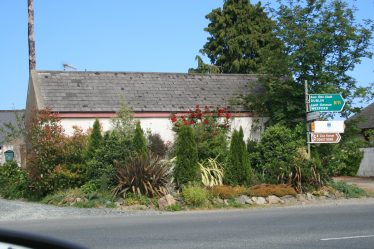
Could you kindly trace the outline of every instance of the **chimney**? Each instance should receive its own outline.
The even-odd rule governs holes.
[[[29,57],[29,71],[34,70],[35,70],[36,66],[35,53],[35,49],[34,30],[34,7],[33,0],[28,0],[28,37]]]

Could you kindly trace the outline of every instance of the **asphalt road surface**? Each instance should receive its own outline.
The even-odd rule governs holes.
[[[258,249],[267,248],[283,248],[288,249],[299,248],[309,248],[370,249],[374,248],[374,206],[372,201],[368,203],[319,206],[294,207],[220,211],[205,211],[142,215],[141,213],[133,215],[120,217],[91,217],[1,222],[0,227],[43,234],[78,243],[87,247],[100,249],[111,248],[157,249],[180,248],[186,249],[197,248],[254,248]]]

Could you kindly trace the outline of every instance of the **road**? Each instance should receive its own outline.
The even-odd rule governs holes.
[[[331,205],[277,208],[264,208],[244,210],[216,211],[205,211],[143,215],[139,214],[120,217],[92,217],[39,220],[1,222],[0,227],[4,228],[35,232],[75,242],[91,248],[132,248],[136,249],[159,248],[246,248],[284,248],[288,249],[299,248],[330,248],[349,249],[374,248],[374,206],[372,202],[356,204]]]

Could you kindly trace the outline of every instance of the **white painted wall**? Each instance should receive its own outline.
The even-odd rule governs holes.
[[[234,117],[231,122],[231,128],[232,130],[240,128],[240,125],[243,129],[245,142],[249,138],[257,140],[260,138],[260,135],[264,128],[264,124],[268,118],[237,117]],[[151,130],[152,133],[158,133],[165,142],[173,142],[175,135],[172,129],[172,124],[169,118],[138,118],[144,131]],[[74,130],[73,127],[75,126],[79,127],[85,131],[92,128],[95,118],[62,118],[61,123],[67,135],[72,135]],[[99,118],[103,131],[107,131],[111,129],[112,126],[110,118]],[[253,125],[258,127],[258,129],[253,129]]]

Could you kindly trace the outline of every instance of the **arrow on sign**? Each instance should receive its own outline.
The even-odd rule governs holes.
[[[310,138],[310,143],[339,143],[341,139],[341,137],[339,133],[310,133],[311,139]]]
[[[327,112],[341,112],[345,104],[344,100],[340,94],[309,94],[309,111],[314,112],[312,111]]]

